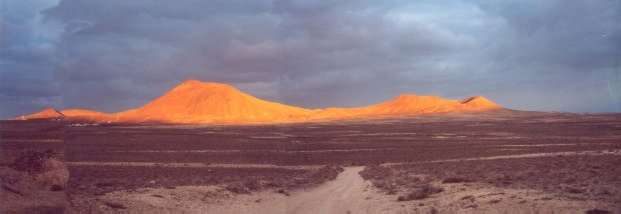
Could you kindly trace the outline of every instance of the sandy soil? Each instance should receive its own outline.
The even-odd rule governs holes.
[[[448,184],[434,183],[445,190],[425,199],[410,201],[397,201],[395,195],[388,195],[378,189],[373,187],[370,182],[364,180],[359,174],[363,167],[348,167],[334,180],[312,189],[303,189],[290,193],[282,194],[272,190],[246,194],[233,194],[218,186],[186,186],[173,189],[159,188],[146,188],[133,191],[120,191],[109,193],[98,198],[97,203],[93,206],[91,211],[95,213],[200,213],[241,214],[245,213],[272,214],[284,213],[291,214],[306,214],[323,213],[328,214],[351,213],[393,213],[397,214],[418,213],[580,213],[607,205],[601,202],[589,200],[556,199],[553,195],[535,190],[499,188],[482,183]]]
[[[143,189],[138,192],[119,191],[107,194],[101,198],[102,203],[99,208],[101,212],[119,212],[123,213],[148,212],[153,212],[224,213],[297,213],[302,214],[309,213],[401,213],[406,211],[405,207],[400,205],[395,201],[371,187],[370,183],[362,179],[358,174],[364,167],[348,167],[335,179],[315,188],[303,189],[290,193],[282,194],[272,190],[259,192],[251,194],[234,195],[227,192],[220,187],[214,186],[188,186],[172,190],[168,189]],[[126,209],[114,209],[105,204],[109,202],[128,205]]]

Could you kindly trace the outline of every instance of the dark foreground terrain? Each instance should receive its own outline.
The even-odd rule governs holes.
[[[285,196],[300,189],[311,189],[336,178],[342,169],[332,166],[368,166],[359,174],[384,196],[366,196],[360,200],[385,197],[397,206],[415,213],[440,211],[457,212],[486,212],[507,204],[503,209],[524,206],[533,207],[532,212],[546,211],[545,206],[564,206],[582,201],[593,201],[580,206],[579,212],[617,211],[621,202],[621,114],[586,115],[519,112],[500,112],[481,115],[447,115],[322,123],[238,126],[197,126],[92,124],[55,121],[9,121],[0,123],[2,162],[5,167],[23,150],[59,150],[71,172],[67,192],[72,206],[80,212],[111,211],[131,211],[134,203],[125,201],[107,202],[103,198],[122,192],[127,195],[143,192],[147,189],[159,189],[170,192],[185,186],[219,185],[233,195],[265,191],[272,191]],[[157,200],[168,197],[162,193],[152,193]],[[493,191],[494,198],[478,192]],[[354,180],[352,174],[347,171],[348,180]],[[538,193],[537,198],[527,191]]]

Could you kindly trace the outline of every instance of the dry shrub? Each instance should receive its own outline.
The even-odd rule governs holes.
[[[472,180],[466,178],[458,177],[449,177],[444,179],[443,179],[442,183],[446,183],[444,184],[451,183],[461,183],[472,182]]]
[[[308,187],[321,184],[327,181],[334,180],[344,170],[342,167],[333,165],[327,165],[315,170],[313,170],[295,177],[293,178],[277,178],[271,181],[260,181],[254,178],[248,178],[244,181],[234,182],[227,184],[225,187],[228,191],[239,194],[248,194],[252,192],[259,191],[268,188],[278,188],[283,191],[287,189],[292,189],[302,187]]]
[[[592,210],[588,210],[584,213],[589,214],[608,214],[612,213],[611,211],[598,209],[590,209]]]
[[[114,209],[127,209],[127,206],[124,205],[119,203],[113,202],[105,202],[104,204]]]
[[[367,166],[359,173],[363,179],[368,180],[381,180],[388,177],[392,177],[394,174],[393,170],[387,167],[382,166],[378,165],[370,165],[368,166]]]
[[[57,155],[53,150],[48,150],[43,152],[33,151],[28,151],[24,152],[17,158],[14,161],[10,166],[12,168],[18,171],[22,171],[32,173],[39,173],[44,171],[45,163],[47,160],[58,157]]]
[[[309,177],[310,181],[309,183],[313,184],[317,184],[324,183],[324,182],[336,179],[339,174],[345,170],[342,167],[334,165],[327,165],[322,167],[318,170],[317,171],[312,173]]]
[[[412,190],[411,192],[404,196],[400,196],[398,197],[398,201],[423,200],[422,199],[428,198],[430,195],[438,193],[444,191],[442,188],[433,186],[434,185],[426,184]]]
[[[51,150],[48,150],[43,152],[33,151],[28,151],[23,153],[17,158],[13,162],[10,166],[13,169],[17,171],[26,173],[33,178],[40,186],[53,191],[58,191],[63,190],[66,188],[69,177],[69,173],[68,169],[64,163],[58,159],[58,154]]]
[[[230,183],[226,185],[225,189],[231,192],[238,194],[248,194],[252,192],[252,191],[256,191],[258,188],[259,187],[255,186],[255,183],[246,181],[244,182],[236,182]]]

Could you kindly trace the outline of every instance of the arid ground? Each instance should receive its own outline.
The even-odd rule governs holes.
[[[621,114],[576,114],[499,111],[477,114],[434,115],[417,117],[269,125],[232,126],[198,125],[153,125],[93,124],[57,121],[6,121],[1,123],[2,167],[8,167],[13,159],[24,150],[57,150],[62,154],[71,174],[66,192],[68,203],[65,211],[72,213],[279,213],[621,213]],[[12,194],[3,190],[2,194]]]

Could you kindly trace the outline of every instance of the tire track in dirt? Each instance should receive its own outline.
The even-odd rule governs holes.
[[[333,181],[310,191],[301,193],[290,198],[288,202],[290,210],[286,213],[310,214],[315,213],[363,213],[364,193],[366,184],[362,177],[358,174],[364,167],[353,167],[351,168],[347,168]]]
[[[269,194],[263,195],[257,195],[244,199],[236,200],[236,205],[230,204],[219,204],[214,207],[209,208],[217,213],[276,213],[299,214],[312,214],[319,213],[330,214],[361,213],[395,213],[395,208],[399,210],[398,206],[389,206],[393,203],[387,201],[386,197],[377,192],[369,190],[370,184],[361,177],[358,173],[365,167],[346,167],[344,171],[334,180],[326,183],[318,187],[292,193],[289,197],[275,197]],[[258,203],[250,203],[257,198],[265,199]],[[240,208],[239,204],[247,204]]]

